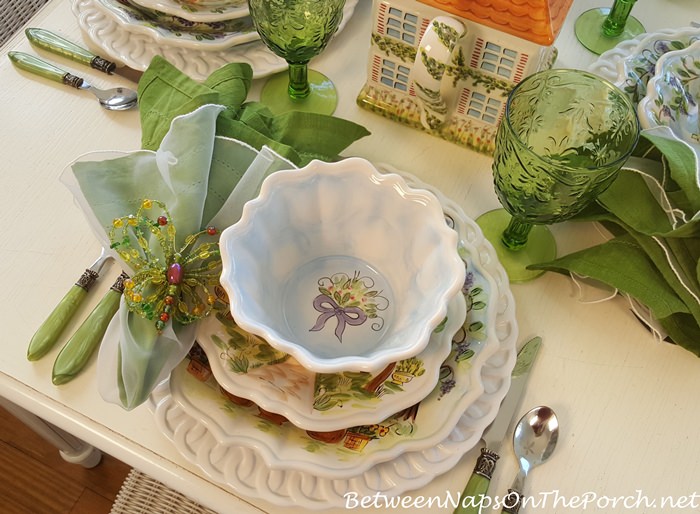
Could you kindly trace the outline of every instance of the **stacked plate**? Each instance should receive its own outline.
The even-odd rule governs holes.
[[[260,42],[249,15],[247,0],[72,0],[72,9],[87,40],[92,42],[99,53],[129,67],[145,71],[154,55],[162,55],[186,74],[197,80],[203,79],[227,62],[245,62],[251,65],[256,78],[285,70],[287,66],[284,60],[274,55]],[[358,0],[346,0],[340,31],[352,15]]]
[[[627,40],[620,43],[612,49],[604,53],[589,67],[589,71],[597,74],[608,80],[624,91],[636,105],[647,95],[647,84],[656,74],[656,65],[660,58],[667,53],[684,49],[700,39],[700,26],[676,29],[667,29],[656,32],[642,34],[633,39]]]
[[[419,354],[394,362],[378,372],[346,371],[315,374],[294,358],[270,346],[265,340],[242,329],[233,321],[224,289],[217,290],[217,313],[200,326],[197,339],[214,374],[206,381],[198,380],[183,363],[150,399],[160,428],[186,457],[200,466],[212,478],[247,496],[260,497],[277,504],[321,508],[343,506],[345,493],[395,495],[423,485],[450,468],[477,443],[485,427],[492,421],[508,388],[515,357],[516,326],[513,300],[506,275],[476,224],[466,216],[458,206],[413,177],[401,174],[410,186],[430,190],[440,201],[446,223],[458,233],[457,249],[467,273],[463,289],[449,301],[446,322],[434,330],[426,347]]]
[[[675,137],[689,144],[700,160],[700,128],[698,104],[700,100],[700,27],[693,26],[677,29],[668,29],[642,34],[633,39],[622,42],[612,49],[602,54],[589,70],[609,80],[626,93],[638,107],[637,111],[642,128],[668,127]]]
[[[660,126],[669,127],[675,136],[689,144],[700,160],[700,111],[698,105],[700,101],[700,39],[684,49],[668,52],[661,56],[656,64],[655,75],[647,83],[647,94],[639,103],[638,113],[642,127],[648,129]]]

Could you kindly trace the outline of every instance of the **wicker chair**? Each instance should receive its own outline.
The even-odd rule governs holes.
[[[44,5],[48,0],[0,0],[0,47],[34,15],[36,11]]]

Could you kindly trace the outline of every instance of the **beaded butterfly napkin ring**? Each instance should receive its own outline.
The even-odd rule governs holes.
[[[183,247],[176,248],[176,230],[166,206],[160,200],[144,199],[136,213],[114,219],[109,234],[112,249],[134,270],[132,277],[124,281],[124,296],[126,304],[130,310],[149,320],[154,320],[157,331],[162,332],[168,322],[172,320],[184,325],[197,321],[210,314],[215,298],[209,288],[219,283],[221,263],[218,241],[200,242],[201,237],[216,236],[219,232],[212,226],[185,237]],[[162,213],[154,218],[148,216],[156,206]]]

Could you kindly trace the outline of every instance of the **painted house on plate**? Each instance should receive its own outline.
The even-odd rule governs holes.
[[[551,67],[556,57],[556,50],[553,45],[573,0],[373,0],[372,32],[366,83],[356,100],[360,106],[402,123],[426,130],[447,140],[487,153],[492,153],[497,125],[503,113],[508,92],[525,77],[535,72]]]

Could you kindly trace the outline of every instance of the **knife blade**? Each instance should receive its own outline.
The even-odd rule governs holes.
[[[517,360],[511,375],[511,383],[510,388],[500,406],[497,416],[482,436],[485,446],[477,460],[474,470],[460,498],[460,505],[454,510],[454,514],[477,514],[481,512],[481,503],[488,490],[499,455],[501,445],[504,441],[510,427],[518,413],[518,409],[531,367],[541,345],[541,337],[534,337],[525,344],[518,353]]]
[[[25,34],[30,43],[39,48],[87,66],[107,74],[116,74],[137,83],[143,72],[138,71],[127,67],[118,67],[116,63],[99,56],[84,48],[54,33],[42,28],[26,28]]]

